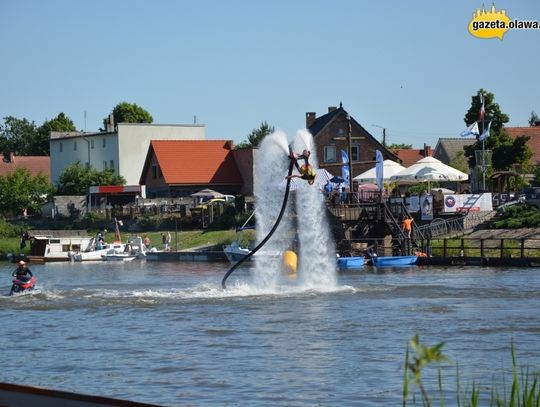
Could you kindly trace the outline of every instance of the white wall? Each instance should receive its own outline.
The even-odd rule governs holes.
[[[90,160],[90,165],[97,170],[102,172],[105,168],[104,163],[105,160],[109,169],[112,160],[116,174],[123,176],[126,180],[126,185],[138,185],[149,146],[151,140],[205,140],[205,125],[172,125],[120,123],[115,133],[86,133],[72,132],[68,133],[52,132],[50,142],[51,182],[56,184],[61,174],[67,166],[79,161],[84,165]],[[76,142],[77,150],[73,149]],[[60,152],[60,143],[63,147]],[[102,144],[105,139],[105,146]]]
[[[128,185],[135,185],[139,183],[140,178],[146,156],[151,140],[205,140],[205,125],[164,125],[146,124],[120,123],[118,126],[118,140],[120,161],[120,173],[126,180]]]

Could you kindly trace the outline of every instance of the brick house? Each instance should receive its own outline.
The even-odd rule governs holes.
[[[315,112],[306,112],[306,128],[312,133],[316,146],[316,154],[320,168],[324,168],[334,175],[341,175],[341,150],[347,151],[349,146],[347,141],[350,122],[351,143],[352,178],[357,175],[375,166],[375,150],[380,150],[384,159],[399,161],[398,156],[386,148],[376,139],[347,112],[340,103],[340,107],[329,107],[327,114],[317,117]]]
[[[241,192],[243,181],[232,151],[232,141],[220,140],[152,140],[148,149],[139,183],[146,186],[146,194],[148,198],[167,197],[185,197],[202,189],[209,188],[224,194],[235,195]]]

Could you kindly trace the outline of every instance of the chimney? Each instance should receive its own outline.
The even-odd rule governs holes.
[[[424,157],[432,156],[432,151],[431,147],[427,145],[424,142],[423,153]]]
[[[338,107],[333,106],[329,106],[331,107],[328,107],[328,113],[330,113],[338,109],[336,108]]]
[[[115,130],[114,116],[111,112],[111,114],[109,114],[108,118],[106,131],[109,132],[114,132]]]
[[[316,118],[316,113],[314,112],[307,112],[306,115],[306,128],[310,128],[313,124]]]

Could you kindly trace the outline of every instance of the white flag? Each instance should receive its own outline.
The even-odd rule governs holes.
[[[479,140],[482,141],[489,137],[490,126],[492,121],[490,121],[487,126],[484,130],[482,134],[480,135]]]
[[[477,121],[475,122],[465,130],[462,132],[460,134],[461,137],[476,136],[477,136],[480,134]]]

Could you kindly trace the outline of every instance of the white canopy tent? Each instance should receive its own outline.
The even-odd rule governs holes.
[[[407,168],[391,160],[388,159],[383,161],[383,180],[386,181],[390,180],[391,176],[392,176]],[[352,179],[361,183],[376,183],[376,167],[374,167],[360,174]]]
[[[394,175],[390,178],[392,181],[403,182],[449,181],[463,181],[468,180],[468,175],[456,169],[445,164],[431,156],[428,156],[416,162],[416,163]]]

